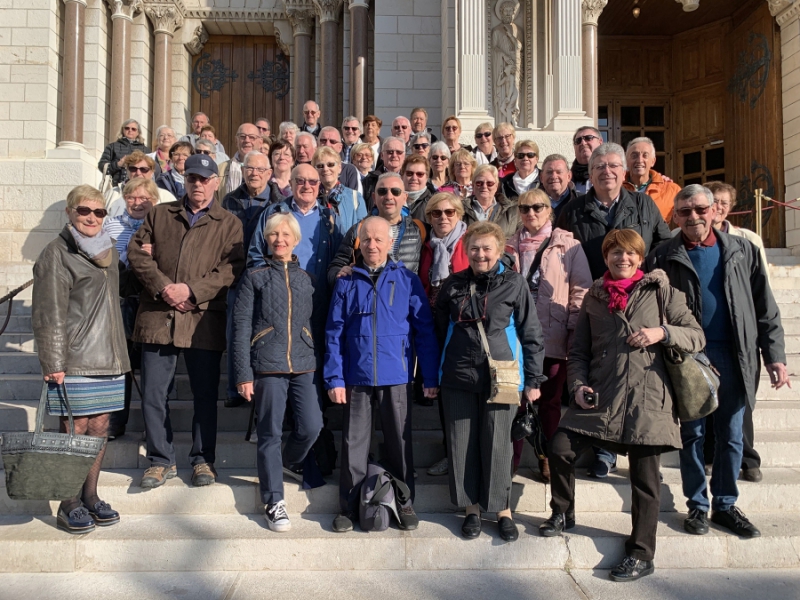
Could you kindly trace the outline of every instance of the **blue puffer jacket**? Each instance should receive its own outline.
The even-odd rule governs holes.
[[[418,355],[423,374],[424,386],[430,388],[438,387],[438,368],[439,352],[429,304],[419,277],[390,259],[375,284],[360,260],[353,269],[352,275],[338,278],[333,293],[326,329],[326,350],[324,364],[325,389],[349,386],[383,386],[407,384],[413,380],[414,350]]]
[[[341,230],[346,232],[354,225],[364,219],[367,215],[366,205],[363,198],[359,192],[353,189],[346,187],[339,182],[327,195],[322,189],[320,195],[320,202],[329,206],[335,210],[339,217]]]
[[[184,185],[175,180],[173,171],[171,170],[161,174],[156,178],[155,182],[157,186],[166,190],[173,194],[177,200],[182,200],[186,193]]]
[[[233,314],[232,332],[233,376],[236,384],[254,381],[254,374],[302,373],[314,371],[317,366],[311,329],[314,291],[310,276],[300,269],[296,260],[288,263],[269,260],[265,266],[248,270],[241,280]]]

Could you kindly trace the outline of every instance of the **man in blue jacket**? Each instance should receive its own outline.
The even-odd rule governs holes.
[[[413,380],[414,352],[418,354],[423,373],[425,397],[434,398],[438,392],[438,344],[434,332],[432,315],[420,278],[388,257],[393,243],[389,223],[381,217],[369,217],[363,221],[359,233],[361,254],[350,274],[339,278],[334,288],[326,329],[326,350],[324,366],[325,387],[332,402],[344,405],[342,460],[340,475],[340,514],[334,519],[333,528],[336,532],[352,531],[357,514],[360,487],[366,476],[372,428],[372,406],[374,401],[380,413],[385,448],[381,463],[393,476],[407,484],[411,492],[410,500],[398,507],[400,529],[415,530],[419,521],[413,509],[414,485],[411,437],[410,385]]]

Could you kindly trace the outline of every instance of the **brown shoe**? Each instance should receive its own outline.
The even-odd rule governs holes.
[[[168,466],[164,465],[153,465],[146,470],[140,483],[140,487],[143,489],[151,489],[162,486],[168,479],[174,478],[177,474],[177,470],[175,465]]]
[[[548,458],[539,459],[539,469],[541,478],[544,483],[550,483],[551,479],[550,469],[549,462]]]
[[[210,485],[216,482],[217,474],[212,463],[203,463],[202,464],[198,464],[193,467],[192,484],[193,486],[198,487]]]

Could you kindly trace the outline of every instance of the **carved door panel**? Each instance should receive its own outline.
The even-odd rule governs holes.
[[[775,20],[770,14],[767,3],[760,3],[751,13],[735,23],[726,43],[728,59],[726,67],[727,94],[726,145],[730,149],[731,159],[726,166],[726,180],[738,189],[737,211],[753,210],[755,189],[761,188],[767,196],[784,202],[782,118],[780,59],[780,39]],[[764,243],[769,247],[782,247],[785,243],[785,215],[782,207],[763,212],[762,221]],[[733,217],[733,223],[755,230],[753,215]]]
[[[236,152],[235,133],[242,122],[252,122],[259,117],[267,117],[270,121],[273,133],[277,133],[278,124],[289,117],[289,61],[277,44],[274,37],[258,36],[211,36],[200,55],[194,58],[192,74],[192,110],[206,113],[230,156]]]

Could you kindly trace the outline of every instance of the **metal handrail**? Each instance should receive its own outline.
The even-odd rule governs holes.
[[[0,328],[0,335],[4,332],[8,325],[12,313],[13,301],[16,296],[33,284],[33,278],[22,285],[0,298],[0,305],[8,301],[8,310],[3,324]]]

